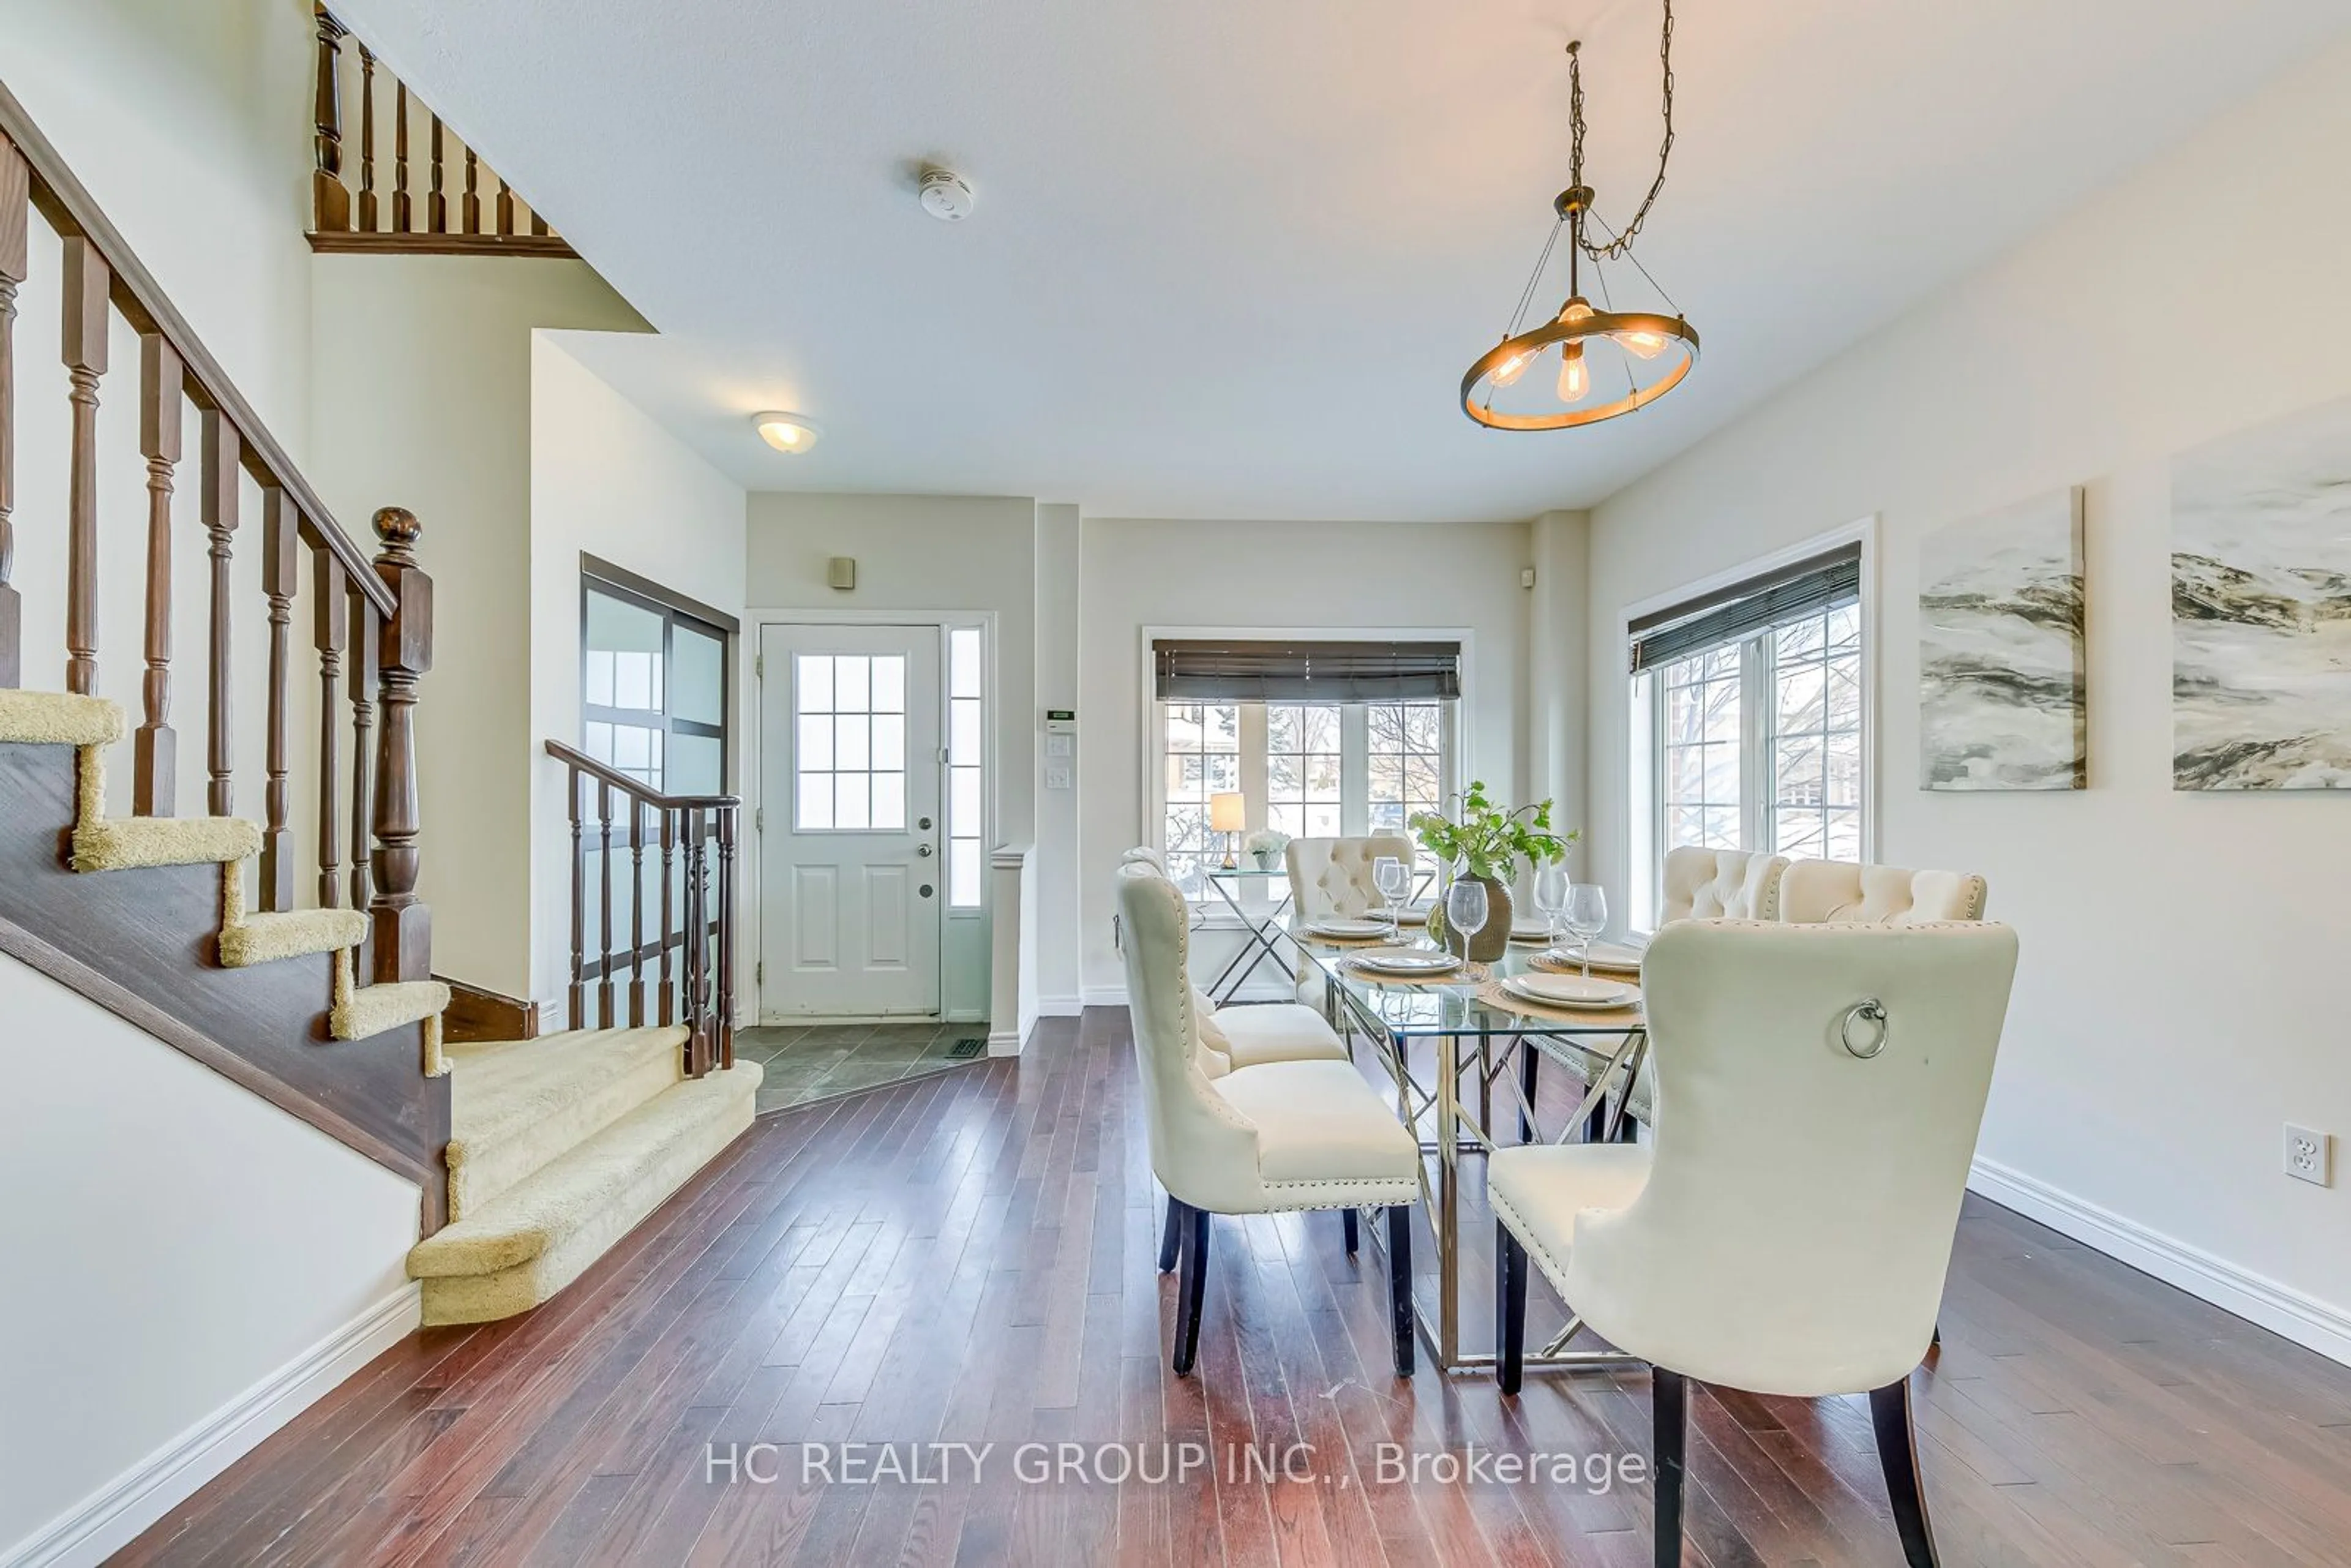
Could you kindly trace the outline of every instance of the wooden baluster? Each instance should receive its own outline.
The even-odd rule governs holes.
[[[362,40],[358,46],[361,66],[360,187],[358,213],[358,227],[364,232],[375,232],[379,226],[380,213],[375,177],[376,165],[374,87],[376,58]]]
[[[632,856],[631,899],[631,974],[629,1009],[631,1027],[643,1027],[646,1021],[643,964],[643,913],[645,902],[643,880],[643,804],[632,796],[630,802],[630,845]]]
[[[323,233],[343,232],[350,228],[350,195],[341,177],[341,115],[339,78],[340,44],[347,30],[327,10],[322,3],[314,5],[318,41],[315,97],[316,162],[313,180],[314,231]]]
[[[293,907],[294,865],[289,851],[288,726],[291,607],[298,575],[298,516],[280,487],[271,486],[263,494],[264,549],[263,582],[269,607],[266,817],[260,862],[259,901],[264,912],[287,911]]]
[[[430,119],[431,180],[427,209],[427,233],[441,235],[449,233],[447,204],[444,189],[445,137],[444,124],[437,114],[431,114]]]
[[[704,982],[707,964],[706,904],[706,826],[700,808],[685,812],[686,865],[686,989],[683,1020],[688,1029],[685,1071],[689,1076],[700,1077],[705,1070],[706,1018]]]
[[[571,969],[568,998],[567,1024],[574,1029],[585,1027],[585,846],[582,836],[583,800],[582,774],[575,766],[568,774],[569,818],[572,845],[570,951]]]
[[[410,192],[409,96],[405,82],[396,82],[394,142],[394,184],[392,230],[402,235],[413,231],[413,204]]]
[[[465,154],[465,193],[461,205],[463,232],[469,235],[481,233],[482,206],[479,193],[479,165],[476,152],[467,144]]]
[[[142,691],[143,718],[134,736],[133,812],[141,816],[172,816],[175,807],[176,737],[169,725],[172,557],[172,507],[175,468],[183,455],[183,368],[177,353],[159,333],[142,338],[141,442],[148,470],[148,538]]]
[[[501,238],[513,235],[516,215],[515,200],[509,183],[502,177],[498,179],[497,191],[494,204],[496,231]]]
[[[208,813],[226,817],[233,811],[233,756],[231,539],[238,522],[241,440],[235,426],[217,410],[207,410],[203,419],[204,478],[200,499],[202,518],[208,535],[211,581],[208,760]]]
[[[616,1022],[613,970],[613,944],[611,880],[611,814],[612,796],[611,785],[599,781],[598,795],[600,825],[601,936],[601,967],[599,994],[600,1028],[613,1028]]]
[[[348,635],[347,584],[343,569],[332,552],[322,546],[315,550],[315,642],[319,654],[320,685],[319,715],[319,902],[321,908],[340,907],[343,890],[340,871],[342,839],[340,827],[339,735],[336,710],[342,653]]]
[[[373,562],[379,578],[390,591],[395,608],[381,626],[380,737],[373,805],[375,838],[371,912],[374,978],[379,982],[414,981],[431,977],[431,909],[416,894],[422,866],[422,826],[414,710],[422,677],[432,668],[434,584],[413,554],[422,527],[412,512],[391,507],[374,513],[373,528],[383,548]]]
[[[15,413],[16,393],[13,350],[17,291],[28,273],[30,198],[29,168],[20,152],[5,134],[0,134],[0,688],[15,688],[22,683],[22,619],[20,592],[12,584],[15,548],[13,512],[15,497]]]
[[[374,819],[373,794],[380,760],[374,742],[375,698],[381,680],[380,647],[381,618],[374,605],[356,591],[352,596],[352,643],[347,680],[353,734],[351,864],[350,873],[350,907],[362,911],[372,908],[371,828]]]
[[[717,990],[715,1019],[717,1066],[732,1068],[735,1001],[735,878],[737,808],[722,806],[717,814],[719,856],[716,941]]]
[[[533,206],[530,217],[530,233],[536,236],[545,236],[550,234],[550,228],[546,219]]]
[[[99,380],[108,367],[110,267],[88,239],[76,235],[64,241],[62,359],[69,372],[71,413],[70,467],[68,510],[68,584],[67,611],[68,691],[81,695],[96,695],[98,621],[97,421]]]
[[[658,1023],[665,1027],[674,1023],[676,1016],[672,950],[675,938],[673,889],[676,822],[674,811],[664,808],[660,813],[661,886],[661,938],[659,984],[660,994]]]

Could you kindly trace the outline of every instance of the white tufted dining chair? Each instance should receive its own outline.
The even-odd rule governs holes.
[[[1790,862],[1783,857],[1755,852],[1684,846],[1668,851],[1664,862],[1658,925],[1677,919],[1778,919],[1782,894],[1782,877]]]
[[[1930,1342],[2013,977],[2018,945],[2009,927],[1975,922],[1874,925],[1690,921],[1661,928],[1646,955],[1644,998],[1664,1107],[1651,1145],[1532,1145],[1495,1149],[1489,1160],[1489,1198],[1498,1219],[1499,1383],[1506,1395],[1521,1386],[1529,1259],[1596,1333],[1654,1366],[1657,1563],[1678,1563],[1687,1378],[1764,1395],[1802,1397],[1869,1393],[1878,1450],[1908,1563],[1936,1561],[1918,1477],[1907,1380]]]
[[[1378,835],[1364,837],[1311,838],[1292,839],[1284,850],[1294,907],[1302,918],[1360,917],[1384,908],[1384,900],[1374,881],[1374,866],[1381,857],[1394,857],[1412,867],[1417,852],[1413,840],[1400,835]]]
[[[1268,1062],[1232,1070],[1214,1080],[1202,1069],[1197,1012],[1186,972],[1189,923],[1178,889],[1144,867],[1129,864],[1118,877],[1129,1007],[1154,1173],[1170,1196],[1181,1243],[1177,1325],[1171,1364],[1177,1375],[1188,1374],[1196,1356],[1208,1255],[1210,1216],[1385,1207],[1396,1375],[1410,1376],[1414,1365],[1410,1210],[1420,1190],[1417,1140],[1349,1062],[1324,1061]]]
[[[1794,924],[1848,923],[1896,925],[1982,920],[1988,899],[1988,883],[1979,874],[1937,871],[1917,871],[1884,865],[1820,861],[1797,861],[1789,865],[1780,885],[1779,919]]]

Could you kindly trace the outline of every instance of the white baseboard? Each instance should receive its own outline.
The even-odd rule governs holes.
[[[1127,993],[1123,985],[1116,987],[1087,988],[1082,991],[1081,1003],[1084,1008],[1106,1007],[1111,1008],[1123,1008],[1128,1005]]]
[[[1081,995],[1041,996],[1037,1002],[1040,1017],[1075,1017],[1081,1013],[1084,1004]]]
[[[417,1330],[421,1322],[421,1288],[409,1282],[81,1502],[42,1530],[0,1552],[0,1568],[78,1568],[101,1562],[373,1358]]]
[[[2340,1363],[2351,1365],[2351,1312],[2246,1269],[1998,1163],[1979,1157],[1972,1166],[1970,1189],[2201,1299]]]

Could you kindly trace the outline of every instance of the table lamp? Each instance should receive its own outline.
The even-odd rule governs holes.
[[[1241,791],[1214,792],[1210,800],[1210,830],[1225,836],[1224,855],[1221,869],[1229,871],[1237,868],[1232,836],[1245,830],[1245,800]]]

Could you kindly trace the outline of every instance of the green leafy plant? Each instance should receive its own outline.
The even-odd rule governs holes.
[[[1509,810],[1495,806],[1481,781],[1473,781],[1460,800],[1458,817],[1429,810],[1414,814],[1407,822],[1419,842],[1447,865],[1464,867],[1468,875],[1510,883],[1520,862],[1535,866],[1562,859],[1579,835],[1574,829],[1560,834],[1552,831],[1552,800]]]

